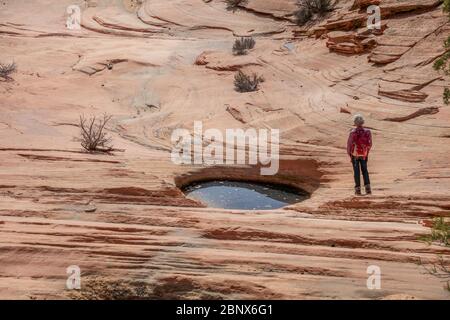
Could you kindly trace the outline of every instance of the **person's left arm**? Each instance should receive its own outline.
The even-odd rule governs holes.
[[[367,155],[367,159],[368,161],[368,157],[370,152],[373,145],[372,134],[370,130],[368,130],[368,136],[369,140],[368,138],[369,143]]]

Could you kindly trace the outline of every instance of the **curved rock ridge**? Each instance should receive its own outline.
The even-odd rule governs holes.
[[[176,32],[190,30],[220,30],[230,32],[236,36],[262,35],[280,33],[285,30],[284,23],[276,22],[264,17],[260,17],[251,13],[241,11],[231,12],[226,10],[226,4],[222,1],[211,1],[206,3],[202,0],[179,0],[163,2],[150,0],[145,2],[139,16],[144,21],[154,25],[154,21],[161,21],[165,23],[164,26]]]
[[[448,23],[446,17],[443,13],[440,17],[428,13],[438,7],[443,2],[436,0],[429,0],[425,1],[407,1],[403,2],[395,1],[355,1],[349,12],[345,6],[333,13],[333,17],[309,31],[318,37],[325,36],[329,39],[327,46],[332,51],[347,54],[360,54],[366,52],[373,52],[369,57],[369,62],[382,65],[397,61],[402,55],[410,50],[415,44],[431,34],[438,31]],[[369,15],[364,9],[371,5],[379,5],[382,20],[380,29],[366,29]],[[399,22],[397,18],[400,15],[418,13],[408,23],[406,17]],[[418,30],[413,27],[418,25],[424,25]],[[417,31],[411,34],[412,30]],[[341,34],[344,30],[345,35]]]
[[[450,268],[449,249],[438,242],[424,243],[435,217],[450,217],[450,110],[442,101],[443,88],[450,86],[450,78],[433,70],[434,61],[446,52],[441,43],[450,35],[450,24],[439,1],[380,1],[383,15],[382,30],[373,33],[365,27],[366,7],[379,1],[341,0],[335,10],[301,28],[294,23],[295,0],[248,0],[233,12],[220,0],[158,0],[136,1],[106,0],[87,1],[3,0],[0,6],[0,63],[16,62],[18,69],[10,81],[0,81],[0,299],[108,299],[112,298],[197,299],[449,299],[449,294],[441,281],[424,269],[440,262]],[[280,129],[280,168],[275,176],[262,176],[258,165],[176,165],[171,159],[173,130],[186,128],[195,138],[194,121],[201,121],[204,129]],[[213,209],[186,197],[181,190],[187,184],[218,179],[245,180],[262,183],[279,183],[309,192],[310,199],[278,210],[252,211]],[[354,197],[351,165],[345,150],[354,114],[364,114],[375,143],[369,159],[373,196]],[[105,114],[113,116],[106,128],[116,150],[108,154],[86,154],[79,145],[79,117]],[[234,77],[238,71],[263,76],[258,92],[240,93],[234,90]],[[233,56],[232,47],[237,36],[251,36],[256,40],[256,47],[243,56]],[[82,273],[82,290],[76,293],[66,289],[68,266],[80,266]],[[82,30],[66,29],[67,7],[78,3],[82,12]],[[382,290],[367,289],[368,266],[380,266],[382,273]]]

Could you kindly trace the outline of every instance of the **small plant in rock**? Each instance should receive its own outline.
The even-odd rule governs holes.
[[[446,51],[440,58],[435,61],[433,68],[438,71],[443,71],[446,75],[450,75],[450,37],[448,37],[444,42],[444,47]],[[449,105],[450,103],[450,89],[448,88],[444,88],[443,99],[444,104]],[[450,0],[444,0],[444,4],[443,8],[444,12],[445,12],[449,13],[449,17],[450,17]]]
[[[9,81],[14,80],[9,76],[12,74],[16,72],[17,71],[17,67],[15,63],[14,62],[10,64],[4,64],[0,63],[0,77],[4,79],[5,81]]]
[[[335,2],[332,0],[299,0],[297,4],[298,4],[299,8],[294,14],[297,24],[301,26],[305,25],[309,21],[310,21],[315,14],[322,16],[328,12],[333,10],[335,6]]]
[[[324,14],[334,9],[334,4],[332,0],[302,0],[303,3],[305,7],[309,8],[312,12],[320,14]]]
[[[446,88],[444,89],[443,98],[444,104],[449,105],[450,103],[450,88]]]
[[[443,71],[445,74],[450,75],[450,68],[449,64],[450,56],[450,51],[444,54],[439,58],[436,60],[433,66],[436,71]],[[446,47],[449,51],[450,49],[450,47],[447,43]]]
[[[248,0],[225,0],[225,2],[227,5],[227,10],[234,11],[236,11],[240,5],[244,5],[247,1]]]
[[[444,283],[445,283],[444,288],[448,291],[450,291],[450,269],[446,266],[448,265],[442,256],[438,256],[437,262],[432,263],[428,265],[424,264],[420,259],[419,261],[419,265],[420,265],[424,268],[427,273],[439,279]]]
[[[248,50],[250,50],[254,48],[256,44],[256,41],[251,37],[241,37],[240,39],[236,39],[234,44],[233,47],[233,53],[236,55],[244,55],[248,53]]]
[[[440,71],[442,71],[446,76],[450,75],[450,37],[444,42],[444,46],[447,50],[447,52],[441,56],[441,57],[436,60],[433,66],[435,70]],[[443,96],[443,100],[444,104],[449,105],[450,103],[450,89],[448,88],[444,88]]]
[[[437,217],[439,218],[434,218],[433,221],[431,229],[431,234],[421,237],[421,241],[422,240],[430,244],[434,242],[436,242],[441,244],[445,246],[450,246],[450,225],[446,220],[444,217]]]
[[[437,243],[446,246],[450,246],[450,225],[444,217],[438,217],[433,219],[433,223],[431,229],[431,234],[420,237],[420,240],[427,242],[428,244]],[[448,269],[446,261],[440,256],[437,263],[432,263],[428,266],[424,265],[420,259],[419,264],[423,266],[426,271],[430,274],[442,280],[445,284],[446,290],[450,291],[450,269]]]
[[[92,153],[97,152],[107,153],[115,150],[111,144],[112,139],[109,137],[105,131],[106,126],[112,117],[105,114],[102,118],[97,119],[95,116],[87,119],[83,116],[80,116],[79,125],[81,131],[79,139],[82,147],[88,152]]]
[[[246,74],[241,71],[239,71],[235,76],[235,80],[234,82],[236,91],[241,92],[253,92],[258,90],[259,88],[259,84],[263,82],[264,82],[264,78],[263,78],[255,73],[251,75]]]
[[[302,7],[294,13],[294,15],[296,22],[299,26],[302,26],[309,22],[313,16],[313,12],[309,9],[305,7]]]

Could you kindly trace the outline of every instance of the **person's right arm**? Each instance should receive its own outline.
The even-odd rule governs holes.
[[[351,131],[348,138],[347,147],[347,152],[349,157],[352,158],[352,154],[353,140],[353,135]]]

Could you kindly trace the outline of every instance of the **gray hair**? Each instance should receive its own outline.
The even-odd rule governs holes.
[[[359,114],[355,115],[353,119],[354,123],[356,126],[360,126],[364,125],[365,121],[363,116]]]

